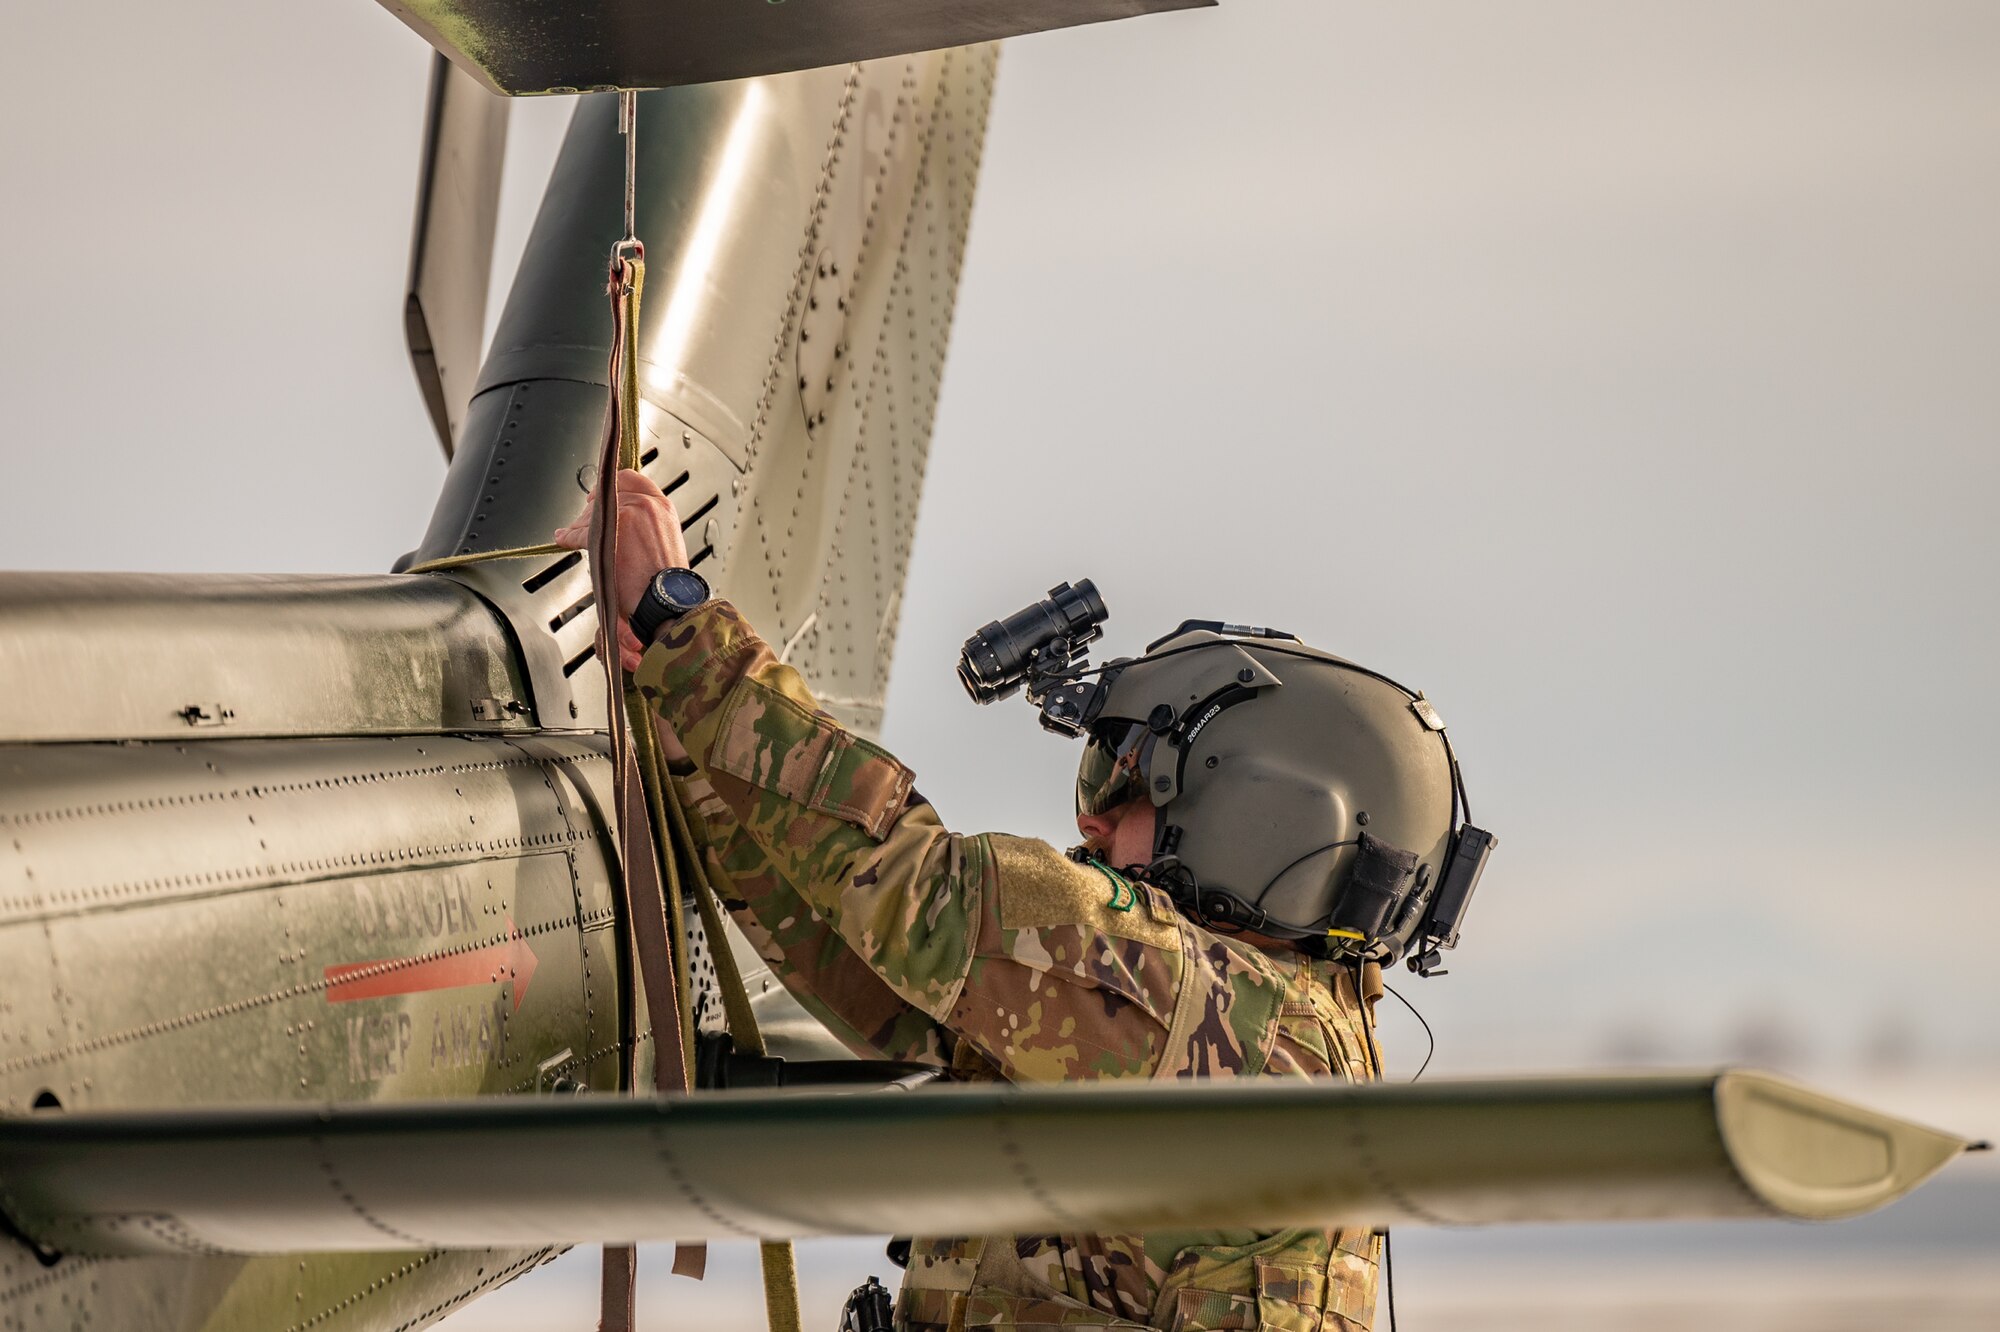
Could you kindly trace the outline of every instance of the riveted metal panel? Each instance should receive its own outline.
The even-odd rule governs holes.
[[[598,857],[596,830],[571,828],[541,761],[501,742],[430,738],[404,741],[226,742],[203,746],[37,747],[12,767],[15,783],[0,786],[0,827],[16,860],[0,891],[8,938],[32,960],[35,936],[45,938],[44,973],[73,978],[65,1001],[33,1016],[38,1028],[62,1034],[0,1057],[0,1087],[17,1096],[58,1069],[75,1091],[64,1104],[183,1104],[330,1095],[346,1099],[513,1090],[547,1054],[584,1043],[580,930],[572,857]]]
[[[650,261],[640,346],[647,472],[675,497],[697,566],[803,671],[833,710],[865,732],[877,729],[995,72],[996,47],[983,46],[714,87],[673,89],[640,97],[639,221]],[[604,257],[618,233],[623,166],[610,98],[579,103],[419,559],[536,543],[573,515],[591,484],[605,406],[610,323],[602,295]],[[592,647],[596,620],[581,559],[565,557],[471,567],[451,574],[505,613],[523,646],[544,726],[601,726],[603,691]]]
[[[538,1065],[587,1043],[577,865],[586,866],[590,914],[609,915],[599,828],[570,818],[558,756],[579,773],[604,762],[588,745],[545,741],[534,754],[498,738],[414,737],[396,739],[22,746],[0,749],[0,1064],[0,1104],[22,1111],[47,1091],[70,1113],[88,1106],[238,1103],[307,1097],[349,1100],[536,1091]],[[549,1253],[435,1252],[95,1262],[71,1257],[46,1270],[18,1246],[0,1243],[0,1332],[95,1327],[419,1327]],[[384,1249],[412,1248],[391,1230],[380,1234]]]
[[[536,761],[501,741],[435,736],[321,741],[226,741],[182,745],[0,747],[0,825],[19,846],[21,881],[0,883],[0,920],[104,911],[244,889],[507,857],[566,847],[573,836],[542,786]],[[478,802],[500,811],[479,822]]]
[[[278,1010],[290,989],[277,983],[279,938],[270,891],[246,890],[223,897],[198,897],[133,908],[55,917],[47,922],[55,950],[69,972],[77,976],[68,1043],[40,1053],[68,1063],[79,1092],[67,1105],[166,1105],[283,1098],[305,1090],[292,1049],[292,1028],[278,1020]]]
[[[626,962],[623,933],[616,918],[616,888],[607,854],[612,826],[604,816],[610,800],[610,764],[594,742],[537,736],[512,742],[516,749],[536,759],[567,824],[578,836],[564,860],[572,909],[581,926],[578,934],[581,1037],[561,1058],[538,1069],[537,1080],[545,1087],[563,1079],[601,1092],[619,1089],[619,1058],[629,1016],[622,1011]],[[509,1090],[537,1090],[535,1085],[517,1084]]]
[[[57,573],[5,573],[0,582],[0,742],[522,731],[533,727],[532,700],[504,627],[476,596],[447,580],[427,578]]]
[[[74,1099],[68,1061],[59,1057],[39,1062],[33,1058],[41,1052],[66,1048],[69,1044],[63,1011],[64,997],[57,977],[47,929],[41,921],[26,921],[0,927],[0,1109],[8,1113],[24,1112],[49,1095],[65,1101]]]
[[[340,1099],[394,1099],[533,1090],[536,1066],[550,1055],[581,1042],[581,959],[567,853],[560,851],[433,870],[307,884],[284,891],[283,913],[292,923],[302,981],[280,1006],[298,1056],[298,1082]]]
[[[761,571],[772,602],[767,612],[782,630],[788,661],[810,678],[823,702],[863,730],[879,726],[993,87],[998,49],[988,45],[909,59],[894,85],[871,79],[857,93],[848,140],[857,150],[828,161],[830,203],[815,242],[820,246],[806,300],[792,311],[800,387],[797,403],[779,402],[765,421],[757,452],[774,479],[797,472],[814,479],[802,494],[760,484],[730,559]],[[817,571],[810,584],[788,576],[802,566]],[[834,296],[833,311],[817,294],[825,284]]]
[[[260,1257],[183,1257],[106,1260],[69,1256],[53,1269],[42,1268],[21,1249],[0,1247],[0,1332],[75,1332],[79,1330],[184,1332],[414,1332],[554,1256],[559,1250],[505,1251],[422,1251]]]

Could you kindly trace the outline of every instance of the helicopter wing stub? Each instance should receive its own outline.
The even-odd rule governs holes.
[[[497,92],[515,95],[666,87],[738,79],[975,44],[1029,33],[1175,10],[1213,6],[1218,0],[722,0],[605,0],[601,3],[552,7],[535,0],[382,0],[384,5],[465,71]]]
[[[1280,1082],[1034,1088],[966,1087],[846,1095],[725,1092],[661,1098],[522,1097],[419,1104],[37,1114],[0,1121],[0,1199],[11,1227],[56,1251],[88,1255],[369,1251],[394,1246],[437,1248],[893,1233],[1139,1232],[1199,1227],[1468,1224],[1770,1216],[1828,1220],[1881,1206],[1917,1186],[1965,1148],[1965,1140],[1837,1101],[1765,1074],[1731,1072],[1698,1076],[1596,1077],[1375,1086]]]

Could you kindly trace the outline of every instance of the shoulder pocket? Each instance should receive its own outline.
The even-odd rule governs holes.
[[[1075,862],[1045,842],[995,833],[988,835],[997,872],[1000,923],[1003,929],[1035,929],[1074,926],[1161,948],[1178,948],[1179,934],[1175,918],[1162,919],[1153,908],[1148,886]]]
[[[850,823],[880,841],[908,800],[914,780],[912,772],[888,753],[752,679],[740,682],[726,704],[709,762],[716,769],[791,801]]]

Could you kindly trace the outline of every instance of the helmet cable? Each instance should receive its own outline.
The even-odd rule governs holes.
[[[1385,1227],[1381,1232],[1383,1253],[1382,1262],[1382,1284],[1388,1317],[1388,1332],[1396,1332],[1397,1322],[1395,1303],[1395,1285],[1394,1280],[1390,1230]]]
[[[1422,1077],[1436,1051],[1436,1042],[1434,1033],[1419,1010],[1393,986],[1384,981],[1384,988],[1410,1011],[1419,1023],[1427,1038],[1427,1052],[1418,1070],[1409,1080],[1412,1084]]]

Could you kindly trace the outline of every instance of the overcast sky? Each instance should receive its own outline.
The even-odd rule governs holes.
[[[1064,579],[1094,576],[1112,608],[1109,648],[1130,651],[1186,615],[1271,622],[1428,689],[1454,729],[1478,819],[1502,840],[1450,978],[1403,986],[1440,1031],[1439,1070],[1566,1067],[1636,1055],[1699,1064],[1755,1052],[1832,1077],[1883,1045],[1962,1067],[2000,1064],[1993,829],[2000,404],[2000,10],[1987,3],[1341,3],[1336,0],[1230,0],[1223,8],[1015,42],[1005,55],[889,702],[886,736],[954,825],[1064,835],[1075,747],[1040,733],[1025,705],[972,709],[950,673],[963,635]],[[43,2],[0,9],[9,76],[0,88],[0,565],[22,568],[382,571],[423,532],[443,470],[401,346],[400,313],[427,48],[367,0],[194,0],[102,10]],[[517,105],[496,280],[504,286],[569,107],[551,100]],[[817,1315],[875,1256],[865,1245],[808,1251]],[[1422,1041],[1392,1015],[1392,1074],[1411,1071]],[[573,1262],[557,1306],[581,1311],[590,1272]]]
[[[885,731],[953,824],[1064,835],[1075,747],[1040,733],[1027,707],[970,708],[950,672],[963,635],[1066,578],[1095,577],[1111,605],[1110,648],[1129,651],[1188,614],[1274,623],[1426,688],[1454,728],[1478,819],[1502,839],[1451,978],[1408,987],[1442,1032],[1441,1068],[1568,1065],[1624,1050],[1707,1063],[1775,1029],[1813,1063],[1842,1063],[1892,1036],[1930,1054],[2000,1059],[1989,948],[2000,910],[1988,844],[2000,719],[1993,596],[2000,339],[2000,12],[1984,3],[1345,4],[1327,0],[1232,0],[1224,8],[1021,40],[1005,54]],[[399,320],[427,49],[376,4],[207,1],[127,8],[113,33],[75,6],[9,7],[0,193],[0,563],[23,568],[382,571],[422,533],[443,470],[402,349]],[[568,106],[517,106],[498,281],[505,282]]]

